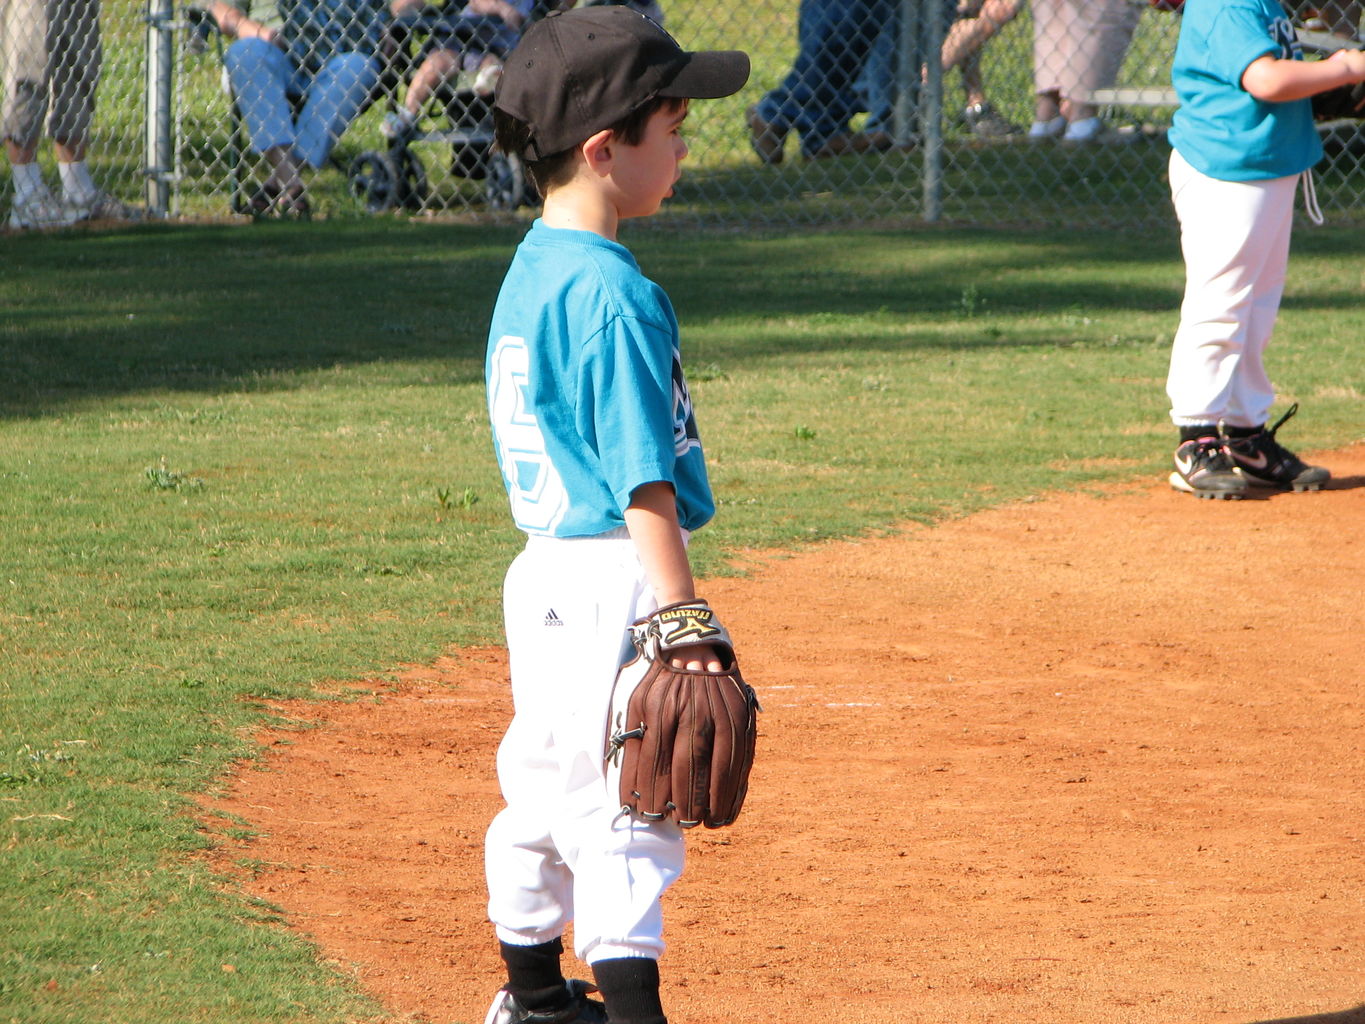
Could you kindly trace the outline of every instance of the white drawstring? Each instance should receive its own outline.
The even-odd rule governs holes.
[[[1322,226],[1325,222],[1317,199],[1314,178],[1310,168],[1301,173],[1301,179],[1306,213],[1312,223],[1317,226]]]

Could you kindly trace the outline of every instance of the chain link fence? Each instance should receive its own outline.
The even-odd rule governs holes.
[[[1170,67],[1180,16],[1141,0],[780,0],[747,6],[683,0],[640,0],[688,48],[745,48],[754,60],[751,81],[738,96],[694,104],[686,131],[691,149],[683,180],[661,219],[669,223],[768,230],[820,224],[945,222],[984,225],[1141,227],[1171,223],[1165,171],[1171,113]],[[413,0],[198,0],[0,0],[6,134],[25,141],[33,134],[34,97],[44,90],[52,116],[36,135],[36,167],[60,202],[57,140],[72,78],[96,90],[84,151],[95,183],[117,200],[181,220],[234,216],[439,216],[503,220],[531,215],[534,196],[517,165],[492,151],[487,96],[496,81],[498,58],[516,38],[518,21],[540,15],[533,0],[460,0],[438,8]],[[1330,221],[1354,220],[1365,185],[1365,139],[1355,121],[1322,126],[1329,154],[1316,171],[1319,200]],[[0,200],[12,219],[33,172],[14,172]],[[62,49],[54,39],[83,24],[78,45]],[[1324,26],[1302,20],[1310,41],[1330,40]],[[46,24],[37,56],[33,23]]]
[[[0,0],[0,111],[9,174],[0,183],[1,223],[13,229],[62,226],[82,219],[126,218],[137,213],[142,197],[144,95],[141,85],[145,31],[143,19],[131,5],[110,18],[97,0]]]

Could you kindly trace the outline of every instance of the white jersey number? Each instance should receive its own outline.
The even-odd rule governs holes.
[[[568,507],[567,493],[561,477],[546,451],[544,437],[536,416],[528,409],[527,396],[529,359],[525,339],[504,335],[496,342],[491,358],[489,385],[489,407],[494,437],[510,498],[513,517],[520,528],[530,533],[551,534],[562,519]]]

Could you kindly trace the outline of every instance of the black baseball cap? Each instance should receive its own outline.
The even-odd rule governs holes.
[[[684,51],[666,31],[649,18],[625,6],[591,6],[555,12],[532,24],[506,59],[494,106],[530,126],[530,138],[520,155],[535,161],[570,149],[617,122],[656,96],[695,99],[727,97],[741,89],[749,77],[750,60],[744,51]]]

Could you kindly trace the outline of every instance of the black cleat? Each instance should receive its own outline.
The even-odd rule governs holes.
[[[607,1018],[605,1007],[601,1002],[587,998],[588,994],[596,991],[596,986],[581,980],[573,979],[566,982],[570,1002],[560,1009],[544,1011],[531,1011],[522,1006],[508,989],[500,989],[486,1015],[485,1024],[606,1024]]]
[[[1236,471],[1221,438],[1210,436],[1182,442],[1174,454],[1175,471],[1169,477],[1170,486],[1179,491],[1191,493],[1200,498],[1215,499],[1239,499],[1243,497],[1247,486],[1246,482]]]
[[[1261,429],[1249,436],[1227,439],[1226,444],[1232,463],[1247,482],[1255,485],[1297,491],[1319,490],[1330,478],[1330,471],[1324,467],[1308,465],[1276,441],[1276,431],[1290,418],[1297,413],[1298,406],[1295,402],[1272,427]]]

